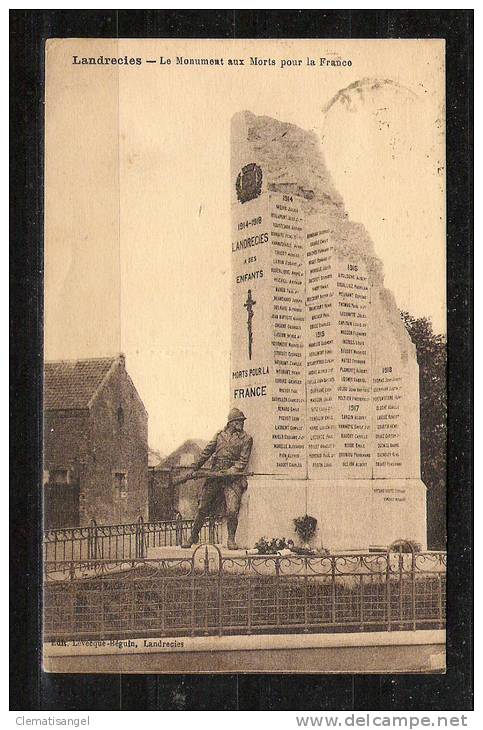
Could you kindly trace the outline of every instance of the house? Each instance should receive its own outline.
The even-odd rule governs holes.
[[[207,442],[195,439],[188,439],[157,466],[150,469],[149,488],[149,519],[153,521],[173,518],[177,514],[181,514],[184,519],[194,518],[197,509],[200,490],[204,479],[192,480],[180,486],[173,486],[173,480],[181,477],[198,458]]]
[[[126,369],[124,355],[114,357],[65,361],[45,362],[44,375],[44,528],[88,525],[93,518],[100,524],[134,523],[141,514],[146,520],[148,509],[148,414]]]
[[[161,468],[191,467],[194,462],[198,459],[207,442],[199,439],[188,439],[180,446],[168,456],[163,459],[159,467]]]

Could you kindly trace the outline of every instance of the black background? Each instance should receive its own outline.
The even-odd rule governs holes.
[[[473,706],[473,559],[472,555],[473,451],[472,423],[473,331],[473,188],[472,175],[473,11],[339,10],[335,11],[295,10],[18,10],[10,11],[10,161],[11,183],[10,284],[10,500],[10,613],[10,708],[16,710],[410,710],[471,710]],[[447,154],[448,420],[448,666],[446,675],[61,675],[42,673],[40,651],[40,535],[41,432],[43,185],[43,44],[48,37],[199,38],[446,38]]]

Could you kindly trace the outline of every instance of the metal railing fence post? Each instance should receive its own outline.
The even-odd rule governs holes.
[[[137,522],[136,529],[136,533],[135,556],[137,559],[145,557],[144,540],[144,520],[141,514]]]
[[[331,615],[332,623],[335,624],[337,619],[336,608],[336,558],[331,556]]]
[[[252,633],[253,618],[252,614],[253,610],[252,593],[252,583],[251,572],[248,575],[248,590],[247,613],[247,633],[250,634]]]
[[[439,621],[438,626],[441,630],[443,627],[443,602],[442,581],[441,574],[438,573],[437,577],[438,595],[438,605]]]
[[[304,561],[304,632],[308,633],[308,625],[309,621],[308,610],[308,564],[309,558],[305,556]]]
[[[391,582],[390,557],[390,553],[387,551],[386,556],[387,565],[386,563],[386,591],[387,613],[387,630],[391,632]]]
[[[415,561],[415,554],[412,550],[411,557],[411,602],[412,622],[412,626],[413,630],[416,630],[416,581],[415,568],[416,570]]]
[[[280,624],[280,598],[279,594],[280,572],[280,558],[277,556],[275,559],[275,569],[276,577],[275,582],[276,594],[275,599],[276,597],[276,625],[279,626]]]
[[[400,546],[399,549],[398,563],[399,579],[399,622],[401,623],[403,620],[403,559],[402,546]]]
[[[182,517],[179,512],[176,517],[175,524],[175,545],[180,546],[183,541],[183,537],[182,533],[183,529],[183,521]]]
[[[215,522],[214,518],[211,514],[209,518],[208,531],[208,540],[209,544],[215,544]]]
[[[92,517],[88,530],[88,560],[95,560],[97,557],[97,525],[96,520]]]

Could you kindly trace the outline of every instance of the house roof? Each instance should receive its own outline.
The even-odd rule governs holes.
[[[148,467],[156,467],[160,465],[164,459],[164,458],[158,450],[150,448],[148,448]]]
[[[187,452],[191,452],[197,457],[206,445],[206,441],[198,439],[188,439],[162,461],[158,468],[169,468],[176,465],[178,460],[181,455]]]
[[[44,373],[44,410],[52,410],[87,409],[92,399],[102,384],[114,363],[119,360],[119,356],[108,358],[98,358],[78,360],[45,362]]]

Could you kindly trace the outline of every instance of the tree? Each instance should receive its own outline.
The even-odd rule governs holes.
[[[428,489],[427,503],[428,521],[428,549],[446,549],[446,450],[447,416],[446,364],[447,360],[446,336],[434,334],[431,319],[424,317],[417,319],[404,310],[401,314],[408,332],[416,348],[419,367],[420,406],[421,460],[421,476]]]

